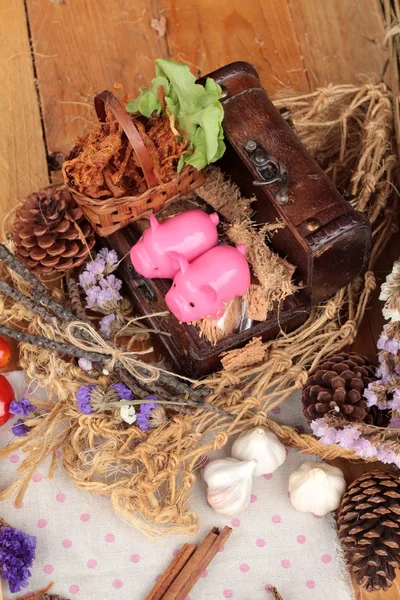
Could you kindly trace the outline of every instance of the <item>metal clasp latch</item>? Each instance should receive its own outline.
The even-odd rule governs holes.
[[[259,186],[267,186],[275,184],[279,184],[279,189],[275,196],[275,198],[279,204],[285,204],[288,200],[288,174],[283,164],[272,157],[260,146],[254,140],[249,140],[245,145],[245,149],[249,155],[250,159],[255,167],[260,179],[254,180],[252,185]]]

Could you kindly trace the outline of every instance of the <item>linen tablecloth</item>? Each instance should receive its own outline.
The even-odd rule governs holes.
[[[243,514],[231,519],[217,515],[206,503],[206,484],[199,478],[193,489],[192,505],[200,517],[200,530],[194,537],[170,537],[154,542],[115,516],[107,499],[78,490],[62,469],[62,458],[60,453],[59,466],[53,479],[47,479],[48,465],[43,465],[33,477],[22,507],[16,511],[11,502],[0,503],[0,515],[9,523],[37,537],[37,554],[29,589],[36,590],[54,581],[53,593],[72,600],[142,600],[172,559],[175,551],[185,542],[200,542],[213,526],[231,525],[233,532],[224,549],[217,555],[190,594],[190,600],[271,600],[269,589],[271,585],[277,587],[285,600],[332,600],[351,600],[354,596],[338,543],[333,515],[321,518],[295,511],[288,497],[288,480],[290,473],[309,457],[289,448],[286,463],[274,473],[255,478],[249,508]],[[298,394],[293,396],[275,411],[274,417],[282,422],[304,426]],[[16,452],[0,464],[0,484],[2,489],[13,481],[22,456]],[[5,445],[12,436],[8,424],[0,429],[0,447]],[[8,593],[7,585],[3,583],[4,599],[19,597]],[[221,454],[228,455],[228,448]]]

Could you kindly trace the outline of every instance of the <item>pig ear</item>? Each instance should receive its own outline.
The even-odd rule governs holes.
[[[159,227],[160,224],[159,223],[156,218],[153,214],[150,214],[149,218],[150,222],[150,227],[152,231],[152,233],[155,233]]]
[[[187,268],[188,264],[188,263],[187,259],[181,254],[177,252],[170,252],[166,254],[168,255],[167,256],[171,261],[171,265],[174,270],[182,270],[183,273]]]
[[[201,287],[201,291],[206,294],[207,300],[211,303],[212,303],[216,302],[217,298],[217,294],[215,290],[209,285],[205,285]]]

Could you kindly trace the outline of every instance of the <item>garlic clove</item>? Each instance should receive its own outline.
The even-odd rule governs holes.
[[[234,442],[231,453],[233,457],[239,460],[257,460],[257,466],[254,475],[257,476],[273,472],[285,462],[286,458],[286,449],[275,434],[261,427],[258,427],[251,430],[243,432]]]
[[[252,481],[253,475],[257,465],[256,460],[246,461],[239,461],[233,458],[226,458],[212,461],[206,466],[203,472],[203,477],[207,484],[208,488],[207,499],[211,507],[220,514],[226,516],[234,516],[243,512],[247,507],[250,501]]]
[[[289,486],[290,500],[295,509],[301,512],[311,512],[318,516],[323,516],[339,507],[342,496],[346,489],[346,483],[342,471],[336,467],[324,463],[304,462],[299,468],[290,475],[289,482]]]

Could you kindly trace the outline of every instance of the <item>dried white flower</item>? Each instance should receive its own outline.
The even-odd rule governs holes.
[[[123,405],[120,410],[120,415],[122,420],[128,424],[131,425],[135,422],[136,422],[137,418],[135,407],[132,405]]]

